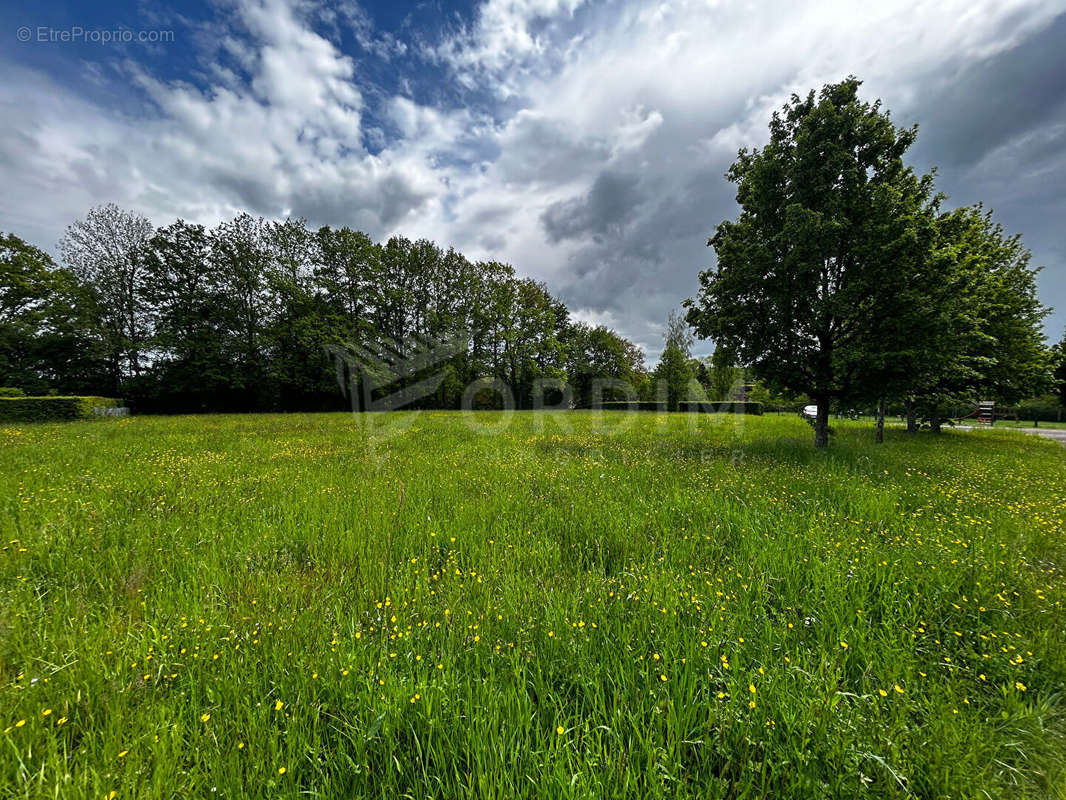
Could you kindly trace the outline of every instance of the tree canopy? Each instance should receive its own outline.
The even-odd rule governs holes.
[[[60,248],[71,269],[59,269],[48,255],[12,236],[3,238],[0,322],[0,383],[34,391],[81,391],[124,396],[141,411],[297,410],[340,409],[346,403],[330,348],[360,344],[397,354],[459,335],[463,340],[438,367],[443,376],[429,395],[412,400],[423,407],[458,408],[466,385],[484,377],[506,383],[519,407],[531,407],[543,395],[543,386],[576,386],[576,403],[588,402],[595,379],[638,384],[644,374],[640,349],[610,330],[573,321],[565,305],[543,283],[519,277],[509,264],[470,261],[457,251],[397,236],[381,244],[350,228],[310,228],[300,220],[269,221],[241,215],[212,229],[180,220],[153,231],[142,217],[105,205],[71,226]]]
[[[803,97],[796,96],[771,118],[769,143],[759,149],[741,151],[726,176],[737,185],[738,219],[720,223],[708,244],[716,250],[717,265],[701,274],[699,296],[687,302],[687,318],[698,334],[733,352],[775,391],[807,394],[816,402],[815,445],[828,444],[828,412],[832,401],[908,398],[934,409],[945,398],[969,391],[1010,400],[1033,391],[1048,370],[1039,324],[1046,312],[1037,301],[1029,255],[1017,237],[1007,237],[980,208],[943,212],[931,175],[918,175],[903,159],[917,135],[917,127],[897,128],[880,103],[860,100],[858,79],[850,78]]]

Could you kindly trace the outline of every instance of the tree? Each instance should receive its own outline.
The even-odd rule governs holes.
[[[742,372],[736,364],[735,354],[726,345],[718,345],[711,357],[710,382],[709,394],[711,400],[718,401],[731,399],[730,395]]]
[[[1060,405],[1066,406],[1066,331],[1064,331],[1062,340],[1052,349],[1051,358],[1053,365],[1053,383],[1054,391],[1058,398]]]
[[[193,412],[227,407],[231,403],[233,368],[232,353],[227,352],[227,322],[230,306],[218,260],[213,257],[211,237],[204,227],[179,220],[156,231],[139,254],[143,297],[151,310],[153,334],[150,343],[154,356],[151,384],[137,400],[148,409],[163,403],[166,410]]]
[[[43,384],[38,368],[37,342],[45,311],[54,290],[52,259],[44,252],[13,235],[2,235],[0,239],[0,386],[16,387],[33,391]]]
[[[113,203],[91,208],[85,218],[70,225],[59,245],[63,259],[80,281],[94,292],[104,332],[112,379],[109,393],[117,394],[122,380],[140,374],[142,349],[149,334],[148,311],[141,293],[140,264],[137,256],[153,232],[151,224],[145,217],[121,209]]]
[[[369,324],[370,306],[370,290],[377,280],[381,269],[380,249],[367,234],[344,227],[336,230],[326,226],[317,231],[317,263],[314,270],[315,283],[326,296],[335,323],[344,327],[341,339],[350,338],[359,328]]]
[[[586,408],[598,401],[612,401],[632,399],[630,395],[637,395],[643,382],[647,379],[643,363],[643,355],[639,347],[601,324],[595,327],[579,322],[570,326],[564,337],[567,354],[566,369],[568,382],[573,392],[574,407]],[[602,389],[602,397],[596,397],[595,388],[598,384]],[[632,388],[627,391],[623,386]]]
[[[809,394],[817,404],[814,446],[827,447],[829,403],[854,391],[870,342],[863,329],[890,304],[883,287],[897,266],[888,256],[900,234],[889,218],[893,208],[919,206],[930,181],[916,178],[901,158],[916,137],[917,128],[897,129],[878,101],[872,104],[858,100],[859,81],[852,77],[802,98],[796,96],[770,119],[770,141],[763,149],[741,150],[726,177],[738,185],[739,218],[721,223],[709,243],[717,253],[717,266],[702,273],[699,297],[686,303],[689,321],[698,333],[732,349],[772,390]]]
[[[664,349],[659,362],[654,371],[653,376],[661,395],[665,394],[667,409],[676,412],[681,401],[688,399],[689,386],[694,377],[694,373],[689,363],[691,356],[692,335],[684,318],[676,312],[670,312],[664,333]]]
[[[935,246],[928,262],[927,280],[920,309],[900,312],[904,330],[913,349],[903,390],[906,399],[929,419],[932,430],[939,431],[942,406],[948,403],[971,403],[984,398],[1011,404],[1049,387],[1051,366],[1042,331],[1042,321],[1049,312],[1040,304],[1036,292],[1036,270],[1029,266],[1031,255],[1017,236],[1009,237],[979,205],[957,209],[937,217]]]
[[[267,275],[268,320],[264,330],[269,357],[268,380],[278,406],[285,409],[314,410],[330,407],[330,397],[336,394],[336,385],[331,375],[326,345],[338,341],[331,327],[330,305],[315,284],[314,266],[322,260],[316,249],[320,239],[308,229],[302,220],[288,219],[269,224],[266,242],[270,257]]]
[[[0,235],[0,385],[19,387],[31,394],[49,391],[82,392],[90,388],[99,391],[98,387],[106,382],[100,332],[94,321],[97,311],[92,296],[70,271],[58,269],[48,254],[13,235]]]
[[[1052,366],[1043,331],[1043,321],[1050,312],[1038,299],[1036,278],[1039,268],[1030,267],[1031,253],[1022,243],[1019,235],[1008,236],[1000,224],[994,222],[990,211],[986,212],[979,206],[959,209],[967,233],[962,246],[973,252],[977,278],[972,299],[974,309],[978,309],[982,332],[988,344],[979,355],[981,370],[977,391],[1002,403],[1012,404],[1045,391],[1050,387]]]
[[[235,410],[270,408],[277,393],[269,381],[269,353],[266,347],[266,331],[270,315],[269,272],[271,264],[269,223],[242,213],[232,221],[221,224],[210,232],[210,251],[226,301],[221,321],[226,333],[225,350],[234,367],[230,381]]]
[[[445,251],[432,242],[394,237],[383,245],[350,228],[309,230],[302,220],[269,221],[243,214],[210,230],[181,220],[152,232],[146,220],[112,206],[103,206],[69,228],[62,250],[75,271],[58,269],[44,253],[14,237],[0,238],[0,379],[36,391],[55,389],[101,394],[121,391],[139,411],[291,410],[339,408],[350,386],[352,364],[335,364],[336,346],[356,344],[391,360],[429,347],[441,356],[425,369],[446,372],[430,394],[405,401],[424,407],[458,407],[468,384],[482,377],[508,382],[520,407],[537,402],[540,378],[558,384],[575,375],[588,395],[596,376],[640,384],[645,378],[640,350],[608,329],[572,325],[567,308],[543,283],[519,278],[511,265],[494,262],[472,263],[453,248]],[[422,378],[380,369],[378,377],[401,384],[374,387],[379,396],[392,396]]]

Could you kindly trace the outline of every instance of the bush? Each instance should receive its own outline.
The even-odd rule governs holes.
[[[1010,419],[1055,422],[1062,421],[1065,416],[1062,406],[1055,403],[1049,398],[1035,398],[1018,404],[1015,408],[996,407],[996,419]]]
[[[18,388],[12,387],[0,387],[0,398],[23,397],[25,396],[25,392]]]
[[[762,404],[757,402],[721,401],[680,401],[678,412],[715,413],[728,413],[762,415]],[[668,410],[665,402],[653,401],[605,401],[594,407],[610,410],[653,411],[664,412]]]
[[[601,408],[605,410],[655,411],[667,411],[666,402],[650,401],[623,401],[604,401],[593,405],[592,408]]]
[[[679,405],[679,411],[684,412],[717,413],[726,413],[760,415],[763,413],[762,404],[758,402],[726,401],[681,401]]]
[[[97,414],[96,409],[121,408],[121,400],[111,398],[87,396],[14,397],[0,395],[0,421],[11,422],[34,422],[91,418]]]

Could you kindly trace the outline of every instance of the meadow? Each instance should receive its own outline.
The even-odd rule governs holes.
[[[125,798],[188,797],[670,797],[1066,797],[1066,452],[1061,445],[1005,430],[908,435],[892,427],[879,448],[870,425],[835,420],[832,448],[814,452],[808,426],[797,418],[575,413],[498,415],[427,412],[417,415],[278,415],[148,418],[0,427],[0,797]]]

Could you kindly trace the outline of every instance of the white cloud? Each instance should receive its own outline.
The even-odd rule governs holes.
[[[459,80],[468,86],[473,86],[479,77],[492,79],[494,90],[506,96],[521,90],[513,82],[514,73],[526,70],[554,54],[555,44],[551,22],[570,18],[585,0],[487,0],[478,9],[475,24],[469,29],[464,27],[430,52],[455,70]],[[538,32],[534,29],[538,24],[544,29]]]

